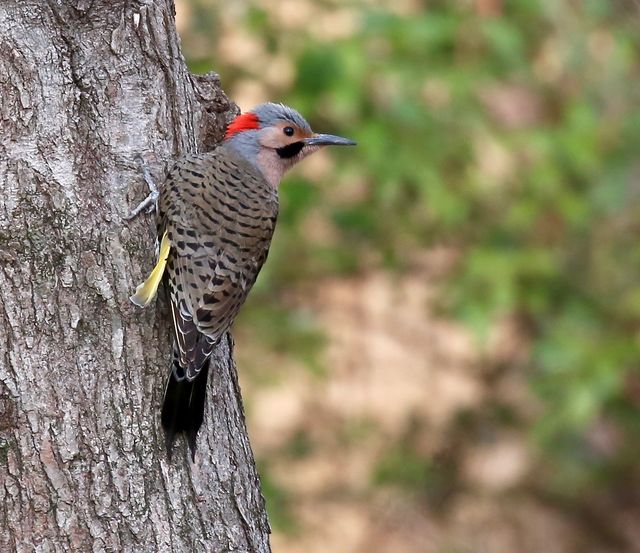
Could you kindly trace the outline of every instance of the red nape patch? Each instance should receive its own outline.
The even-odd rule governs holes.
[[[225,139],[229,139],[236,134],[247,130],[258,129],[260,125],[258,117],[254,113],[248,112],[249,113],[242,114],[236,117],[228,126],[225,135]]]

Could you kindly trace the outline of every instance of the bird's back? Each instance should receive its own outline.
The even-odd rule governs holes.
[[[222,147],[209,153],[189,156],[177,161],[169,172],[158,202],[158,224],[160,237],[166,232],[171,248],[167,261],[166,281],[169,290],[180,361],[189,379],[195,376],[217,341],[230,327],[265,261],[278,213],[278,192],[271,187],[254,166],[232,151]]]

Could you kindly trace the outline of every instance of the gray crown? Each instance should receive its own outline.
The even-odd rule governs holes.
[[[295,110],[282,104],[270,103],[263,103],[252,109],[251,112],[258,116],[262,127],[274,126],[278,121],[290,122],[302,129],[311,132],[311,127],[303,117]]]

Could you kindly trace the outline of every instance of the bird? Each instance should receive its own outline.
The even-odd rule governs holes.
[[[204,153],[190,154],[176,160],[166,174],[164,182],[158,193],[146,172],[145,177],[153,193],[132,212],[132,217],[150,203],[155,204],[157,233],[159,248],[157,263],[145,281],[137,287],[130,299],[136,306],[145,307],[151,303],[161,282],[167,291],[173,330],[173,341],[169,371],[161,411],[161,418],[169,460],[177,434],[184,433],[194,462],[198,432],[204,419],[207,381],[213,350],[231,328],[267,257],[279,211],[278,187],[283,175],[296,164],[327,145],[356,145],[353,140],[334,135],[314,133],[309,124],[296,110],[283,104],[265,103],[235,117],[227,127],[223,140],[214,150]]]

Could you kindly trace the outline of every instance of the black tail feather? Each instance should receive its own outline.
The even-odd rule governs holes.
[[[161,421],[165,432],[167,453],[170,460],[171,453],[176,434],[185,432],[191,453],[192,461],[195,461],[196,441],[198,431],[203,421],[210,359],[207,359],[196,377],[190,381],[185,377],[185,371],[174,362],[168,378],[161,414]]]

